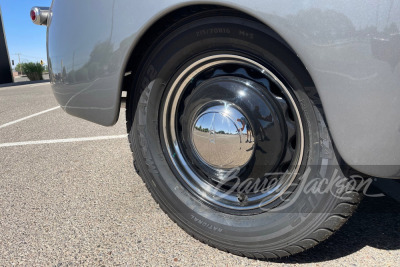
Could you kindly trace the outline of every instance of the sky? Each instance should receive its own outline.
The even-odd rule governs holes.
[[[33,24],[29,16],[30,9],[34,6],[40,6],[49,7],[51,4],[51,0],[0,0],[0,5],[3,21],[7,44],[9,52],[10,61],[14,60],[15,66],[14,64],[13,69],[18,62],[18,53],[20,53],[21,62],[40,62],[40,59],[44,61],[45,65],[47,65],[46,43],[46,27]]]

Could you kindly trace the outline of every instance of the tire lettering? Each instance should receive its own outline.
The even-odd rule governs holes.
[[[255,34],[251,33],[241,30],[239,30],[239,36],[246,37],[244,38],[250,39],[254,39],[254,35]]]
[[[211,28],[202,30],[196,32],[196,37],[200,37],[215,34],[230,34],[231,32],[232,31],[228,28]]]
[[[191,219],[195,222],[204,227],[208,229],[214,231],[221,232],[224,231],[220,228],[206,222],[200,219],[199,219],[193,215],[191,215]]]

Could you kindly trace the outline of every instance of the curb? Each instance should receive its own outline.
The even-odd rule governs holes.
[[[48,79],[44,80],[34,81],[26,81],[16,82],[12,83],[0,84],[0,88],[3,87],[19,86],[21,85],[32,84],[43,83],[50,82],[50,80]]]

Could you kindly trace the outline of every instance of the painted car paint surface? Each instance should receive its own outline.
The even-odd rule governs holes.
[[[70,114],[107,126],[113,125],[117,121],[120,107],[121,85],[127,61],[134,46],[149,27],[162,16],[178,8],[193,4],[217,4],[237,9],[259,19],[279,34],[294,50],[308,70],[320,95],[332,137],[340,154],[347,163],[365,173],[382,177],[400,177],[400,11],[400,0],[377,1],[373,0],[353,0],[301,1],[287,0],[279,1],[265,0],[243,1],[135,1],[125,0],[111,1],[107,0],[99,1],[58,0],[53,2],[51,19],[48,28],[48,54],[54,93],[61,106]]]

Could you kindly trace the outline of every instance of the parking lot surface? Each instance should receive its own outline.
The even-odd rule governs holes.
[[[344,227],[324,243],[302,254],[289,258],[272,261],[258,261],[232,255],[212,248],[192,238],[172,222],[159,208],[153,200],[132,165],[132,157],[126,136],[125,121],[125,111],[122,107],[119,122],[114,127],[106,128],[65,114],[55,101],[49,83],[0,88],[0,265],[51,266],[73,266],[78,265],[103,266],[119,265],[154,266],[287,266],[307,265],[318,266],[399,266],[400,258],[400,204],[389,197],[365,198],[356,212]]]

